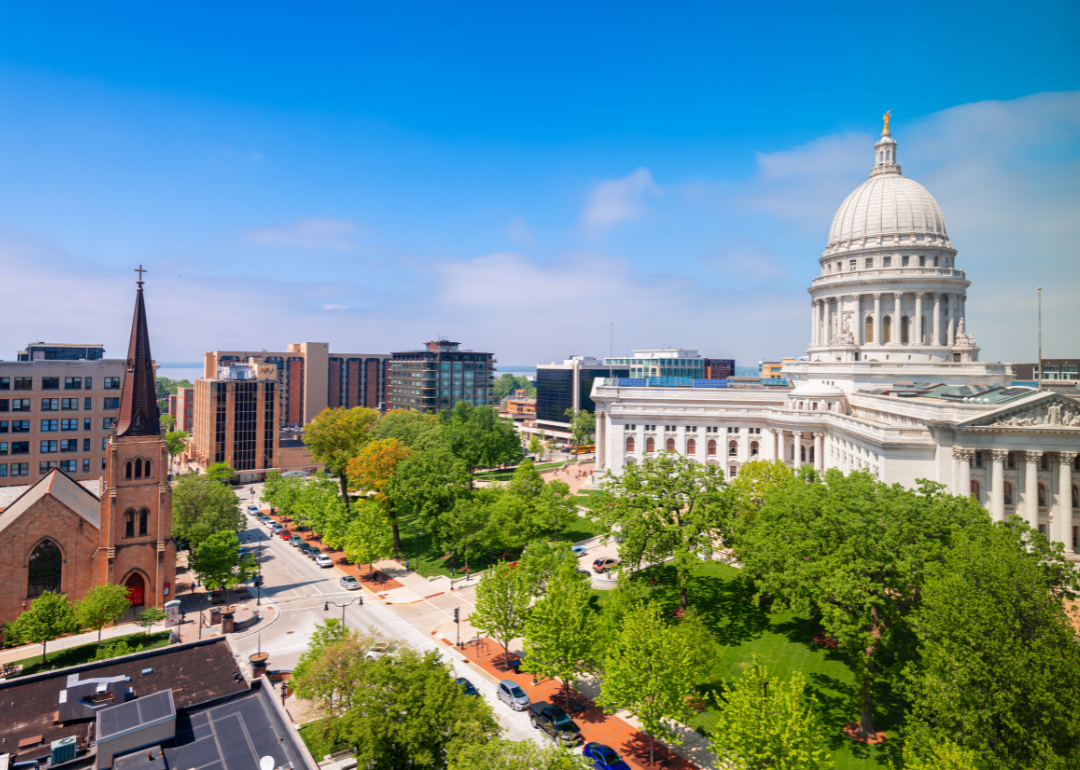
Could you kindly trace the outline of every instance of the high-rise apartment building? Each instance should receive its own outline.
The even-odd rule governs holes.
[[[35,482],[56,466],[77,480],[88,480],[100,477],[104,468],[108,438],[120,404],[120,391],[126,361],[105,358],[102,345],[67,346],[34,342],[24,351],[19,351],[20,361],[0,362],[0,486],[21,485]]]
[[[259,481],[267,470],[276,468],[279,428],[278,368],[271,363],[230,362],[219,366],[216,377],[197,379],[194,386],[194,411],[192,435],[188,456],[203,468],[222,462],[227,463],[237,474],[240,482]]]
[[[184,431],[191,433],[193,429],[194,419],[194,395],[195,391],[194,387],[178,387],[175,399],[175,409],[172,413],[176,421],[175,431]]]
[[[492,354],[460,349],[460,343],[440,340],[426,343],[423,349],[393,353],[390,365],[390,385],[388,391],[388,404],[390,409],[401,409],[434,413],[444,409],[450,409],[459,401],[468,401],[476,405],[494,404],[493,387],[495,361]]]
[[[288,345],[286,351],[211,351],[204,354],[204,378],[216,379],[219,366],[234,363],[274,364],[278,384],[279,418],[281,427],[298,427],[310,422],[322,409],[342,407],[350,408],[360,406],[379,410],[387,400],[386,386],[391,355],[382,354],[330,353],[328,343],[307,342]]]

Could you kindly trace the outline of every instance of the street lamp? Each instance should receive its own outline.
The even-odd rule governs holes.
[[[257,590],[257,606],[261,606],[261,587],[262,583],[261,568],[261,563],[262,559],[261,557],[263,542],[261,538],[259,540],[259,546],[257,560],[257,566],[258,570],[255,582]]]
[[[346,607],[358,602],[360,606],[364,606],[363,597],[361,596],[349,602],[342,604],[326,601],[324,603],[324,612],[328,612],[331,604],[342,609],[342,625],[345,626],[345,609]]]

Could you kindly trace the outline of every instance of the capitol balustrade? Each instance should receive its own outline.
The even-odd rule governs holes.
[[[825,275],[812,279],[812,287],[828,284],[835,284],[854,283],[869,278],[880,277],[915,276],[938,277],[966,280],[966,271],[953,268],[914,267],[902,268],[891,268],[882,268],[858,269],[851,271]]]

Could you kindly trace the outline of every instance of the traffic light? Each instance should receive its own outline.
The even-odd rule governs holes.
[[[459,608],[455,607],[453,611],[453,614],[454,622],[457,623],[459,622]]]

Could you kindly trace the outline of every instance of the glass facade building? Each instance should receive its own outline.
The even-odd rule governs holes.
[[[468,401],[475,405],[489,405],[495,403],[493,394],[495,361],[492,354],[460,349],[460,343],[441,340],[426,343],[425,349],[393,353],[390,360],[390,373],[387,399],[389,408],[436,413],[444,409],[451,409],[459,401]]]

